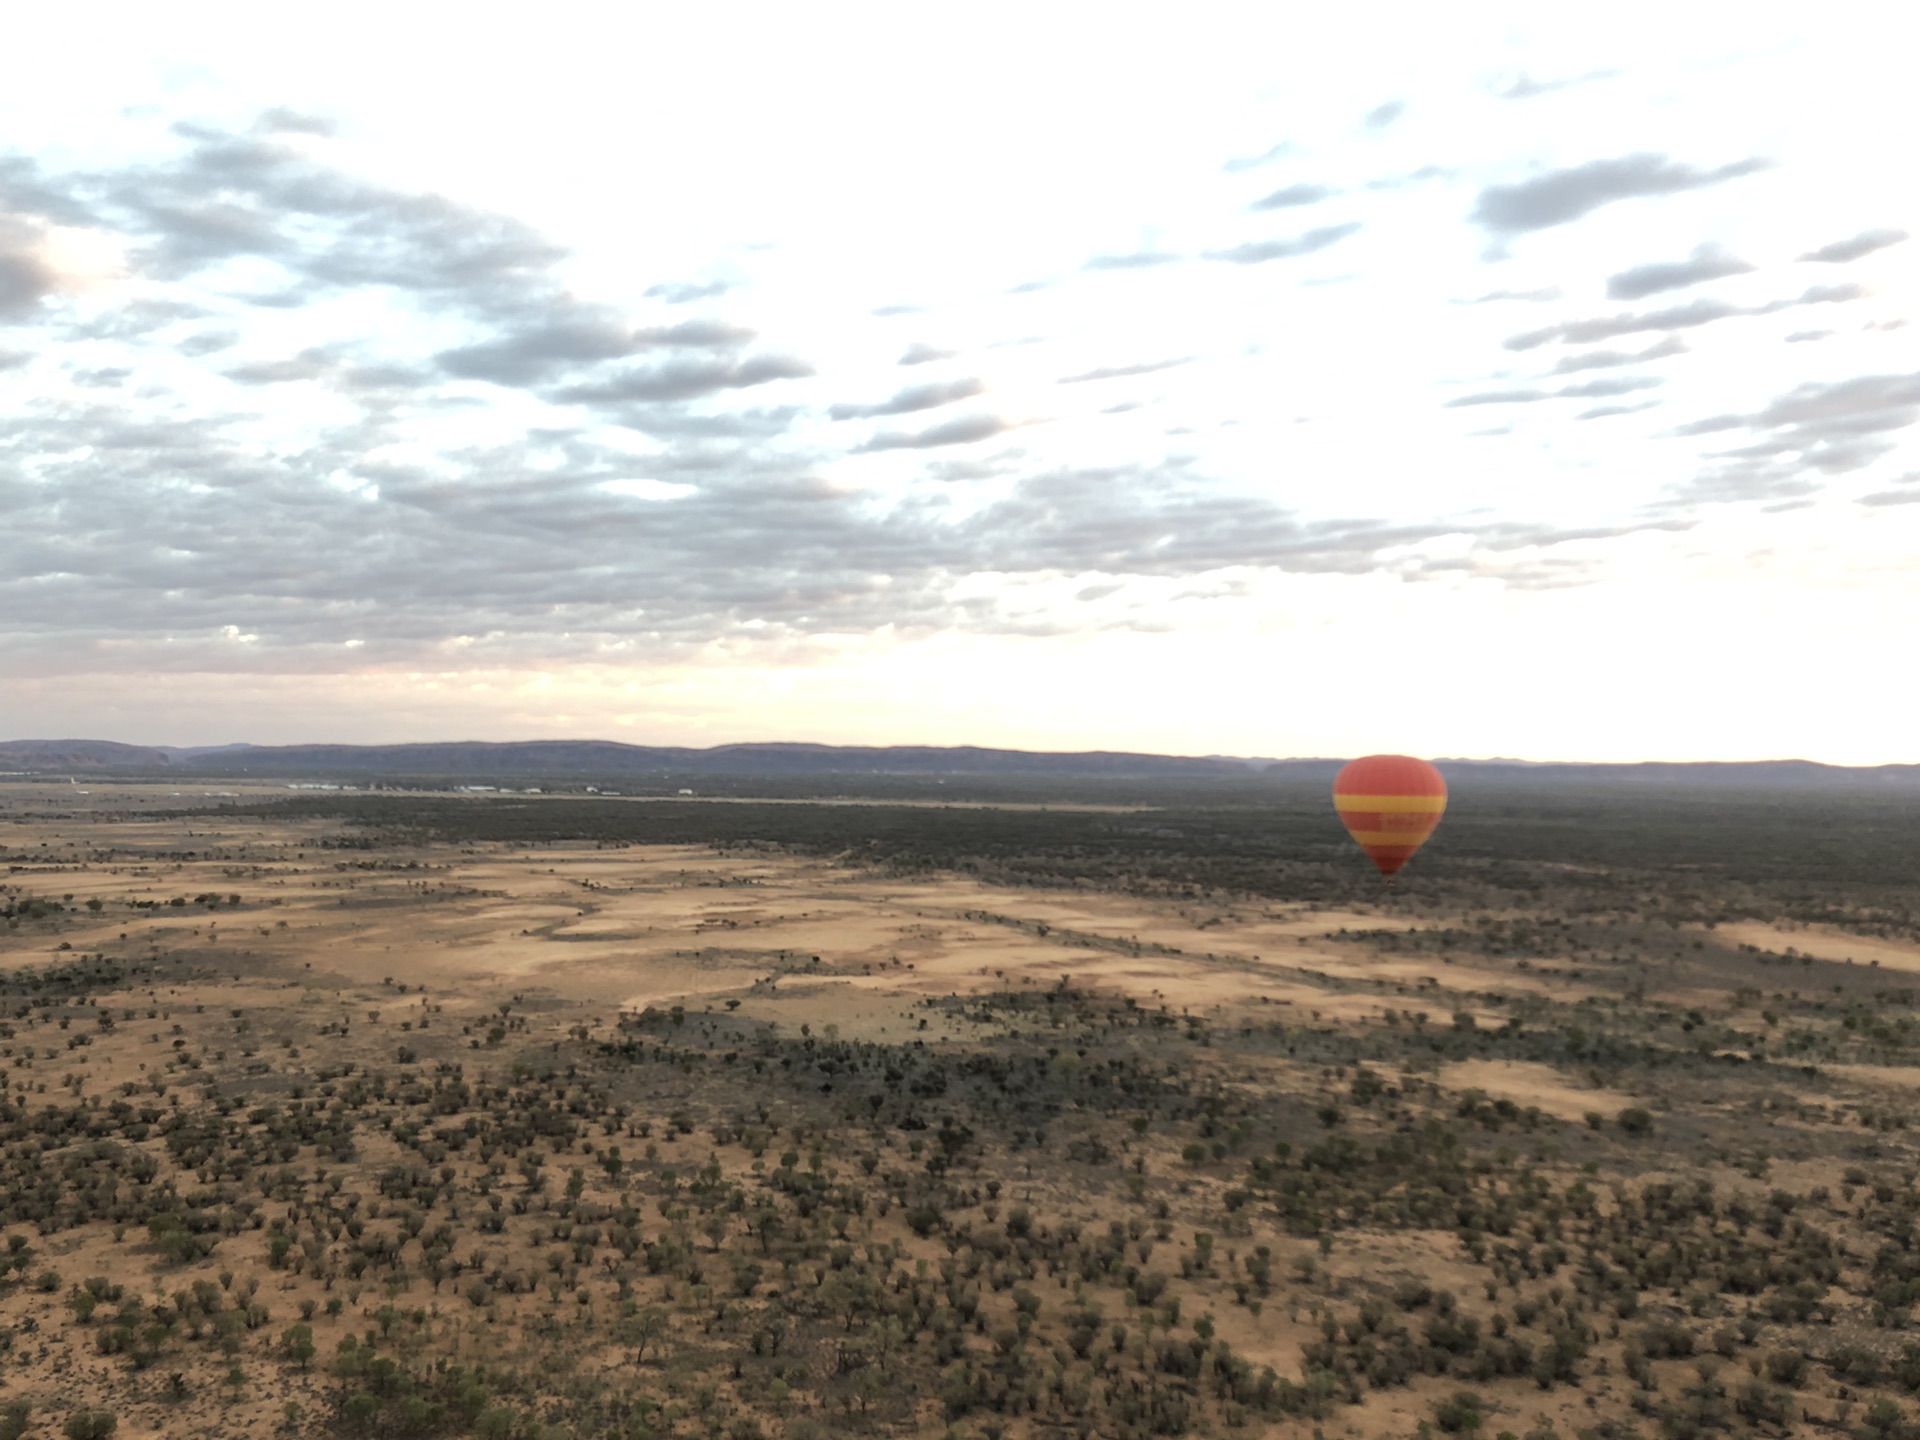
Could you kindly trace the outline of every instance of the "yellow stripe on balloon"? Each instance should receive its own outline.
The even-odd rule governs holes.
[[[1405,795],[1371,796],[1336,794],[1334,798],[1337,809],[1380,812],[1429,812],[1437,815],[1444,812],[1447,797],[1430,795]]]

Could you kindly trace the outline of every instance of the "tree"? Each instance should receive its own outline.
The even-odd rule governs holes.
[[[625,1329],[625,1338],[635,1346],[635,1364],[644,1363],[647,1350],[651,1347],[656,1347],[668,1332],[670,1321],[669,1313],[663,1307],[649,1306],[627,1321]]]

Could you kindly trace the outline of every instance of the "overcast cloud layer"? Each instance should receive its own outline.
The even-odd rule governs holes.
[[[635,677],[700,656],[782,665],[813,642],[1037,641],[1286,625],[1273,597],[1293,584],[1392,578],[1409,598],[1494,592],[1507,613],[1550,591],[1636,587],[1718,565],[1728,533],[1772,565],[1818,530],[1823,585],[1848,572],[1847,534],[1920,518],[1920,358],[1913,341],[1916,185],[1909,166],[1871,158],[1888,137],[1781,127],[1769,107],[1781,84],[1838,73],[1791,37],[1644,66],[1555,67],[1553,45],[1493,67],[1471,48],[1412,67],[1330,57],[1334,75],[1298,97],[1234,68],[1189,120],[1127,118],[1107,91],[979,135],[969,177],[940,174],[966,116],[930,119],[919,166],[894,136],[870,187],[847,174],[845,115],[790,113],[775,92],[731,102],[802,137],[580,132],[577,112],[519,114],[517,151],[474,110],[497,174],[451,159],[428,121],[315,66],[290,104],[248,76],[245,48],[213,53],[191,83],[160,53],[140,104],[66,97],[53,119],[1,111],[0,278],[0,668],[19,678],[180,673],[315,676],[616,665]],[[473,97],[422,71],[420,95],[464,115]],[[1060,192],[1020,167],[1022,139],[1045,150]],[[563,83],[536,44],[528,94]],[[770,727],[710,715],[714,740]]]

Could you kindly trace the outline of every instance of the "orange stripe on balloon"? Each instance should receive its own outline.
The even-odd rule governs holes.
[[[1354,810],[1389,811],[1431,811],[1437,814],[1445,810],[1446,798],[1445,794],[1367,794],[1336,791],[1334,797],[1336,807],[1342,811]]]

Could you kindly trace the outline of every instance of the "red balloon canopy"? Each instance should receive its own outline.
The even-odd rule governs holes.
[[[1351,761],[1337,775],[1333,789],[1334,805],[1350,834],[1385,877],[1393,877],[1434,831],[1446,807],[1447,787],[1439,771],[1425,760],[1399,755],[1372,755]]]

